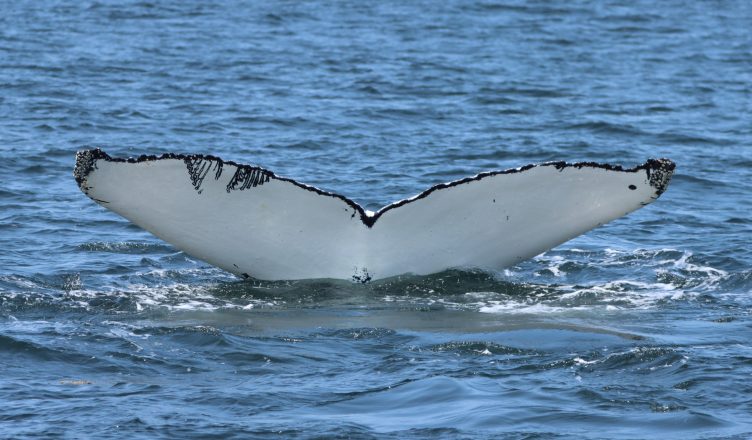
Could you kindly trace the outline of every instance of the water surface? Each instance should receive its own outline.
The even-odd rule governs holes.
[[[45,1],[4,3],[0,17],[0,360],[0,431],[2,437],[233,438],[746,438],[752,434],[752,264],[750,208],[752,204],[752,6],[746,1],[690,2],[545,1],[351,2],[65,2]],[[363,285],[337,281],[245,282],[183,254],[81,195],[71,175],[75,150],[97,146],[116,156],[171,152],[215,154],[225,159],[264,166],[284,176],[347,195],[372,210],[436,184],[479,172],[553,160],[609,162],[633,166],[650,157],[670,157],[679,165],[670,188],[658,202],[522,264],[494,273],[451,271],[423,277],[406,276]]]

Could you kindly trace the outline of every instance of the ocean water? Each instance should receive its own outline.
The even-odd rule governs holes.
[[[651,438],[750,438],[752,431],[752,5],[749,1],[425,1],[345,2],[79,1],[0,1],[0,438]],[[72,176],[75,151],[95,146],[120,157],[168,152],[213,154],[229,160],[263,166],[281,175],[347,195],[372,210],[438,183],[485,171],[553,160],[606,162],[634,166],[651,157],[671,157],[678,165],[670,188],[656,203],[521,264],[497,272],[449,271],[429,276],[407,276],[366,284],[325,280],[278,282],[244,281],[186,255],[92,202],[79,191]]]

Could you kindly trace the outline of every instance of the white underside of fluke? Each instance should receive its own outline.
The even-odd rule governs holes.
[[[551,163],[498,172],[491,172],[434,187],[415,197],[392,204],[375,213],[368,213],[349,199],[277,176],[261,168],[227,162],[213,156],[146,156],[125,160],[112,158],[100,150],[79,151],[74,174],[82,190],[94,200],[191,255],[240,276],[268,280],[330,278],[365,281],[403,274],[429,274],[452,268],[475,268],[498,270],[534,256],[598,226],[652,202],[665,190],[675,165],[666,159],[653,160],[629,170],[607,165]]]

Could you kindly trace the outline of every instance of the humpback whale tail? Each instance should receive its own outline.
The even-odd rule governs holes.
[[[259,167],[233,163],[214,156],[169,154],[124,159],[111,157],[100,149],[78,151],[74,176],[81,190],[90,198],[191,255],[240,276],[267,280],[333,278],[366,281],[408,273],[429,274],[452,268],[500,269],[537,255],[587,231],[653,202],[665,191],[676,165],[668,159],[652,159],[631,169],[606,164],[553,162],[481,174],[434,186],[413,197],[389,204],[373,214],[347,197],[306,185]]]

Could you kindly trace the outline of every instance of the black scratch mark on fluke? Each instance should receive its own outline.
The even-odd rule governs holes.
[[[88,195],[85,183],[88,175],[95,169],[97,160],[115,162],[136,163],[169,159],[174,159],[192,162],[195,171],[198,161],[215,162],[215,173],[221,173],[220,168],[230,165],[237,168],[226,188],[228,192],[232,190],[242,190],[258,186],[273,180],[288,182],[300,188],[324,196],[340,199],[352,208],[359,214],[361,222],[370,229],[377,220],[388,211],[424,198],[436,191],[454,187],[496,175],[521,173],[539,167],[552,166],[561,171],[567,168],[592,168],[618,172],[637,173],[645,170],[649,184],[656,190],[655,200],[665,191],[675,168],[675,163],[668,159],[650,159],[643,164],[632,168],[623,168],[622,166],[589,162],[568,163],[561,161],[527,165],[517,168],[479,173],[474,176],[435,185],[415,196],[392,203],[370,215],[357,203],[345,196],[298,182],[292,179],[275,175],[273,172],[260,167],[245,165],[223,160],[215,156],[194,154],[189,155],[169,153],[159,155],[144,155],[133,158],[113,158],[100,149],[78,151],[74,176],[82,191]],[[191,176],[191,184],[196,188],[196,182],[201,186],[203,178],[199,180]],[[203,173],[209,172],[205,168]]]
[[[254,167],[238,167],[229,183],[228,183],[225,190],[229,193],[233,190],[244,190],[262,185],[270,180],[271,173],[263,169]]]
[[[201,186],[205,178],[210,170],[214,169],[214,179],[218,181],[221,176],[223,168],[223,162],[219,160],[206,159],[202,157],[186,157],[184,160],[188,171],[191,182],[195,189],[200,193],[202,192]]]

